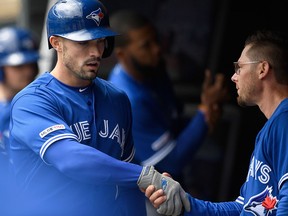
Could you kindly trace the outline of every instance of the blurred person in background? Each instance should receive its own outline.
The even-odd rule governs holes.
[[[10,167],[12,162],[9,157],[9,149],[8,145],[9,133],[10,107],[12,99],[17,93],[34,80],[38,73],[38,61],[39,57],[38,50],[38,42],[34,34],[30,30],[15,26],[5,26],[0,29],[0,213],[3,212],[13,195],[13,192],[15,185],[13,185],[13,178],[11,178]]]
[[[110,20],[110,24],[113,29],[121,34],[115,40],[115,46],[114,53],[118,62],[109,74],[108,80],[128,94],[132,107],[133,125],[133,136],[136,149],[134,162],[143,166],[152,165],[161,172],[168,172],[177,180],[182,182],[183,171],[184,167],[192,161],[193,156],[204,141],[209,131],[212,132],[222,114],[222,104],[228,98],[228,93],[223,74],[216,74],[214,83],[211,72],[207,70],[205,75],[205,79],[202,85],[201,101],[194,116],[186,122],[181,114],[181,104],[179,104],[173,90],[173,85],[167,73],[163,53],[161,49],[161,43],[156,29],[148,18],[135,11],[129,10],[120,10],[111,15]]]

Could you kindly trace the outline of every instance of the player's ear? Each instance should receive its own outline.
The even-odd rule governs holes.
[[[53,48],[57,51],[62,51],[61,40],[61,38],[57,36],[51,36],[49,39],[49,41]]]
[[[260,70],[259,74],[259,78],[262,79],[267,76],[267,75],[269,72],[271,68],[270,64],[266,61],[262,61],[259,65],[259,70]]]

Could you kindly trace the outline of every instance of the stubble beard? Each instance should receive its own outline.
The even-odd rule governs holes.
[[[64,51],[64,55],[63,58],[64,64],[68,70],[69,70],[72,75],[78,78],[83,80],[87,80],[91,81],[95,79],[97,77],[98,71],[100,69],[95,70],[85,71],[83,67],[79,67],[76,63],[71,57],[66,55]],[[84,64],[85,66],[85,63]]]
[[[247,105],[245,101],[239,96],[237,98],[237,102],[239,106],[243,107],[247,107]]]

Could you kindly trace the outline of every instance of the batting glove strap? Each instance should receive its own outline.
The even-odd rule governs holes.
[[[147,167],[143,167],[142,171],[138,179],[137,185],[138,183],[139,188],[146,189],[149,185],[153,185],[158,189],[162,188],[161,185],[161,179],[162,175],[158,172],[157,172],[153,166],[145,166]]]

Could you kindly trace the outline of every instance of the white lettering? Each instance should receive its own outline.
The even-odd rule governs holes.
[[[249,181],[250,176],[251,177],[256,180],[258,180],[262,183],[265,184],[270,181],[270,177],[269,173],[272,171],[270,167],[262,161],[258,160],[253,157],[251,160],[248,173],[246,180],[246,182]]]
[[[122,128],[121,130],[118,124],[117,123],[111,133],[109,131],[109,122],[108,120],[104,120],[104,131],[100,131],[99,134],[102,138],[107,138],[112,139],[116,138],[117,144],[118,142],[122,150],[122,154],[123,154],[125,142],[125,130]]]
[[[99,134],[100,136],[104,138],[108,136],[109,132],[108,125],[108,120],[104,120],[104,129],[105,131],[104,132],[100,131]]]
[[[89,125],[90,126],[88,121],[84,121],[76,123],[71,126],[70,127],[74,132],[77,136],[79,142],[82,142],[80,141],[91,139],[91,134],[89,129]],[[74,127],[74,130],[73,129]]]
[[[112,132],[109,137],[109,138],[114,139],[116,136],[117,140],[117,141],[120,145],[121,143],[120,136],[119,125],[117,124]]]
[[[271,168],[267,165],[263,165],[261,168],[261,174],[263,174],[259,176],[259,181],[264,184],[265,184],[270,180],[270,176],[269,173],[271,172]]]

